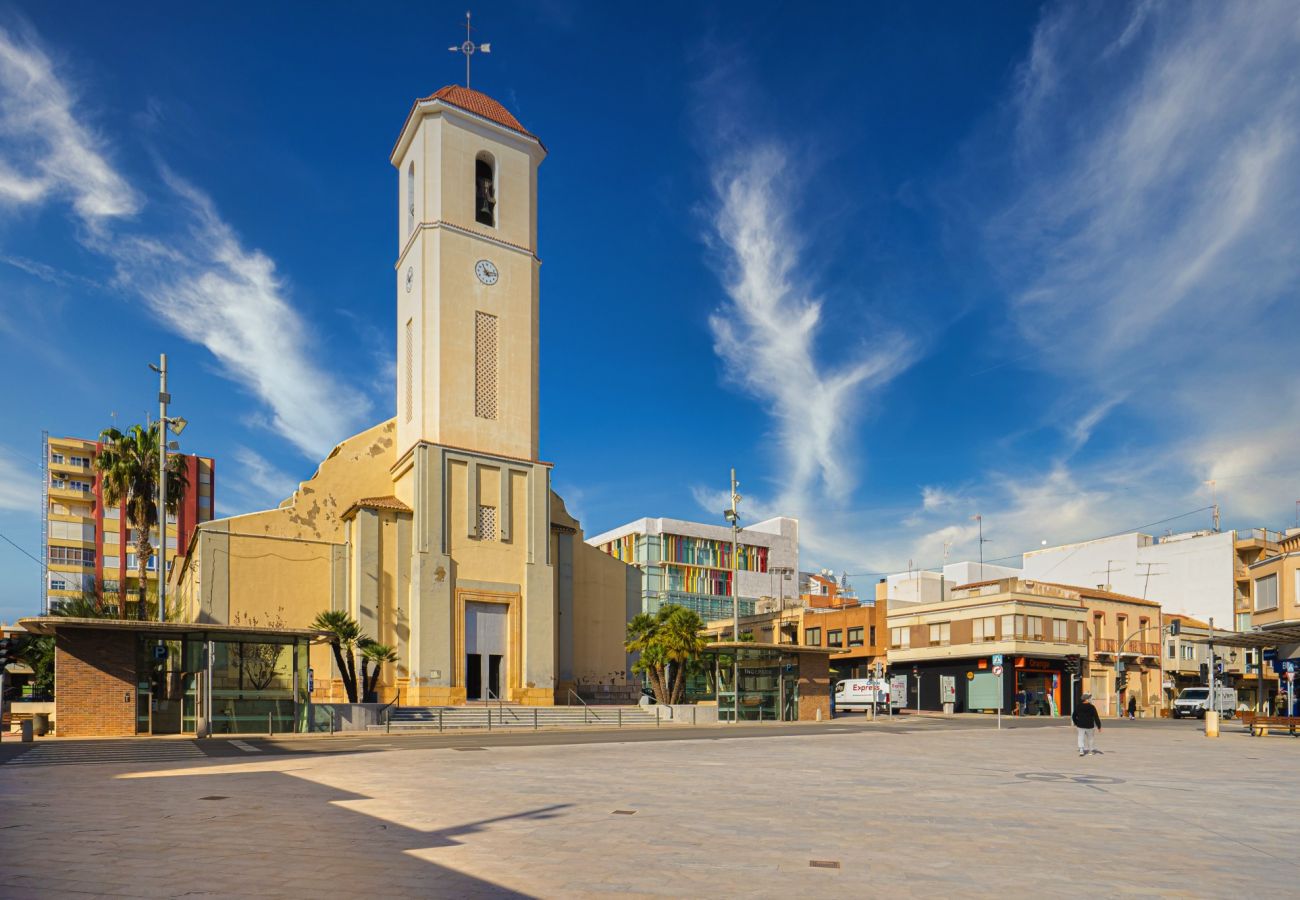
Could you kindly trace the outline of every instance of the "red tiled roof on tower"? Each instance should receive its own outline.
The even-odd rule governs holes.
[[[417,103],[439,100],[489,120],[534,139],[536,136],[527,131],[515,117],[498,101],[478,91],[457,85],[449,85],[424,98],[420,99]]]

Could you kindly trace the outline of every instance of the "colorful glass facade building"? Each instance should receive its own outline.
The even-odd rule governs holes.
[[[663,518],[636,520],[588,539],[587,543],[643,571],[641,611],[654,612],[667,603],[676,603],[697,612],[705,621],[730,617],[733,612],[731,587],[732,569],[732,535],[730,527]],[[735,565],[741,616],[753,615],[757,600],[764,598],[798,597],[798,521],[790,517],[776,517],[741,528]]]

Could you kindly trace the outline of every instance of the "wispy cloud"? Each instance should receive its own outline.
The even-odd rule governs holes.
[[[281,470],[260,454],[250,448],[239,446],[234,453],[235,462],[240,467],[236,482],[238,491],[264,506],[271,506],[290,496],[298,487],[301,479],[297,479]]]
[[[24,206],[58,196],[69,200],[81,220],[92,227],[104,220],[134,214],[140,208],[140,197],[108,161],[103,140],[84,124],[87,116],[73,114],[75,96],[55,73],[51,60],[33,39],[23,40],[0,27],[0,136],[5,146],[0,162],[0,201]]]
[[[137,292],[175,332],[206,348],[219,360],[226,375],[258,396],[271,411],[271,427],[308,455],[320,456],[347,434],[369,405],[356,391],[331,379],[312,355],[314,344],[303,321],[288,299],[286,285],[271,259],[259,251],[245,248],[232,228],[220,218],[208,196],[168,171],[163,178],[181,202],[189,228],[165,244],[149,237],[124,237],[103,247],[115,261],[119,282]]]
[[[318,457],[351,432],[370,407],[365,397],[336,380],[321,361],[313,335],[292,303],[287,283],[267,254],[245,246],[205,193],[163,168],[162,191],[154,200],[168,209],[172,227],[164,237],[129,221],[142,206],[141,194],[109,163],[102,140],[77,123],[87,116],[84,102],[73,111],[75,96],[34,37],[18,38],[0,28],[0,199],[29,205],[67,196],[86,229],[82,242],[113,262],[118,285],[139,295],[170,330],[211,351],[227,377],[246,388],[269,409],[269,426],[307,455]],[[44,279],[58,273],[28,259],[25,268]]]
[[[853,489],[851,428],[873,393],[909,365],[912,345],[904,336],[886,329],[870,335],[862,322],[838,324],[839,333],[850,327],[861,333],[852,362],[831,365],[819,344],[824,326],[822,301],[807,291],[809,272],[801,270],[801,232],[791,217],[801,185],[793,179],[785,151],[772,144],[732,152],[713,173],[713,186],[718,202],[711,224],[714,238],[727,252],[731,262],[723,285],[728,299],[709,320],[716,350],[731,378],[769,408],[784,457],[786,482],[773,506],[797,515],[823,504],[830,498],[847,496]]]
[[[38,513],[40,508],[40,476],[36,465],[12,454],[0,445],[0,509],[33,514]]]

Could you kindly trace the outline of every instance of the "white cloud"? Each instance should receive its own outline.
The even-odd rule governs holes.
[[[106,159],[102,140],[85,125],[84,105],[80,116],[74,115],[75,99],[64,83],[55,75],[50,59],[34,41],[21,39],[0,27],[0,137],[3,141],[3,153],[0,157],[0,201],[25,206],[55,196],[69,198],[80,219],[93,227],[102,220],[134,214],[141,204],[138,195]]]
[[[282,471],[260,454],[246,447],[240,446],[235,449],[234,457],[242,475],[242,480],[236,482],[235,491],[265,507],[271,507],[292,495],[298,488],[301,481]]]
[[[154,199],[168,209],[169,230],[164,236],[130,228],[127,222],[142,206],[138,192],[108,162],[99,139],[80,123],[88,114],[85,102],[74,107],[74,96],[34,38],[22,41],[0,28],[0,200],[29,205],[67,195],[88,231],[81,240],[114,263],[118,284],[140,294],[157,317],[175,333],[208,349],[220,362],[225,376],[245,387],[269,408],[269,425],[307,455],[318,458],[353,431],[370,406],[364,396],[334,379],[301,315],[289,301],[287,283],[270,258],[257,249],[246,248],[204,193],[166,170],[162,174],[165,191]],[[58,274],[34,261],[9,259],[45,279]]]
[[[772,145],[737,151],[712,174],[718,203],[711,227],[732,261],[724,284],[729,300],[709,319],[717,351],[730,378],[766,404],[774,421],[784,460],[784,488],[774,505],[795,516],[849,494],[853,487],[850,425],[862,411],[871,393],[902,371],[910,361],[911,343],[896,333],[863,334],[854,362],[837,366],[827,364],[817,342],[823,327],[823,304],[804,289],[808,273],[800,270],[800,232],[790,217],[799,186],[791,181],[785,152]],[[838,330],[862,326],[839,323]]]
[[[0,510],[8,510],[36,515],[40,509],[40,481],[39,472],[34,463],[28,463],[6,452],[4,447],[0,447]]]
[[[133,237],[116,240],[104,248],[115,260],[119,281],[139,293],[171,329],[208,349],[221,363],[228,378],[247,387],[269,407],[272,427],[309,456],[320,457],[347,435],[369,406],[362,395],[332,378],[312,352],[315,345],[301,317],[287,299],[286,286],[273,261],[259,251],[245,248],[231,227],[220,218],[208,196],[172,174],[164,173],[167,184],[181,201],[189,231],[176,233],[166,245],[152,238]]]

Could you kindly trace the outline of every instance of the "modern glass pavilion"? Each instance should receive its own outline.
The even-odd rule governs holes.
[[[178,734],[298,732],[308,730],[309,712],[308,646],[326,640],[325,634],[312,630],[247,626],[53,617],[24,618],[19,624],[30,634],[52,636],[55,641],[55,728],[59,736],[116,736],[151,734]]]

